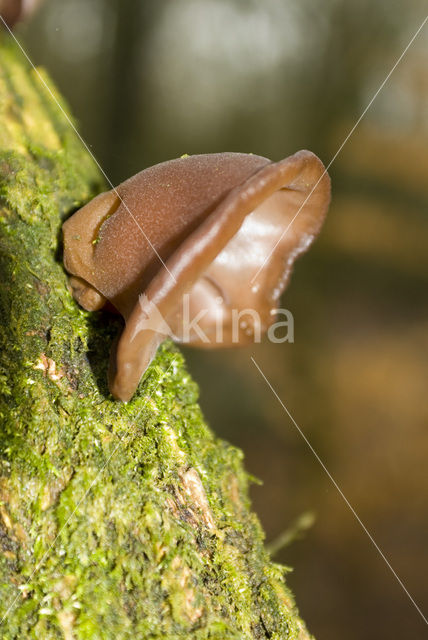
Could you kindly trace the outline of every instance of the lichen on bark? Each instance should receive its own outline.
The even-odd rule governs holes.
[[[67,289],[60,251],[60,225],[69,214],[105,187],[99,172],[64,115],[18,49],[3,35],[0,42],[0,437],[0,634],[3,639],[28,638],[177,640],[190,637],[198,640],[309,639],[284,580],[285,568],[271,562],[265,550],[262,529],[248,502],[248,480],[239,450],[216,438],[206,425],[197,403],[198,390],[186,370],[182,356],[170,341],[163,344],[130,403],[116,403],[107,392],[106,375],[110,343],[119,329],[119,320],[104,313],[89,314],[78,307]],[[63,109],[68,110],[59,94],[53,90]]]

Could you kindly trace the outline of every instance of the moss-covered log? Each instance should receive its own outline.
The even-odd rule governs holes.
[[[88,314],[78,307],[68,291],[60,253],[60,226],[64,218],[104,187],[99,172],[63,114],[20,52],[4,37],[0,44],[0,394],[0,638],[183,639],[308,639],[284,579],[285,569],[271,562],[265,550],[261,526],[249,507],[248,482],[240,451],[215,437],[205,424],[197,403],[197,388],[185,369],[182,356],[170,342],[163,345],[130,404],[113,402],[105,384],[110,342],[118,330],[118,321],[102,313]]]

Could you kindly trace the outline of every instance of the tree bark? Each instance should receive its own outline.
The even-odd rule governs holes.
[[[204,421],[197,403],[198,390],[185,368],[182,356],[170,342],[164,343],[130,404],[114,402],[106,386],[109,347],[120,328],[119,320],[104,312],[89,314],[78,307],[69,293],[61,261],[60,236],[62,220],[105,187],[97,168],[36,73],[7,38],[0,35],[0,417],[0,638],[120,639],[125,638],[179,640],[309,639],[284,580],[285,568],[271,562],[264,548],[262,528],[249,506],[248,480],[239,450],[214,437]],[[52,89],[65,110],[63,99]]]

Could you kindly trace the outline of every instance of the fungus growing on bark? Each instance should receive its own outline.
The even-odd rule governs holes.
[[[161,342],[170,334],[176,341],[203,347],[231,346],[252,342],[255,328],[244,322],[236,327],[233,321],[242,310],[253,310],[259,319],[261,331],[265,331],[274,321],[277,302],[287,284],[294,259],[308,248],[321,226],[330,200],[330,181],[320,160],[309,151],[301,151],[277,163],[256,155],[235,153],[187,156],[148,168],[122,183],[115,189],[97,196],[64,223],[64,262],[76,300],[87,310],[100,309],[108,300],[125,318],[125,327],[112,352],[108,385],[114,397],[126,402],[130,399]],[[188,321],[200,316],[194,332],[189,332]]]

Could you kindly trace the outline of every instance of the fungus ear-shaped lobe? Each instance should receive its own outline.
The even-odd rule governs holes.
[[[187,240],[233,188],[245,181],[259,169],[269,163],[268,159],[255,155],[236,153],[221,153],[190,156],[168,161],[144,170],[116,187],[121,201],[114,212],[103,222],[99,235],[99,241],[94,250],[94,256],[97,266],[97,282],[93,285],[118,308],[127,319],[138,301],[138,295],[145,289],[160,270],[164,269],[159,258],[166,262]]]
[[[177,338],[192,345],[209,348],[217,346],[215,336],[221,335],[221,346],[232,346],[252,342],[256,336],[265,331],[276,320],[276,310],[281,294],[287,286],[295,259],[308,248],[319,231],[330,199],[330,182],[320,162],[313,154],[309,154],[297,176],[292,176],[292,181],[269,195],[252,212],[247,215],[238,231],[217,256],[191,290],[188,305],[190,317],[195,317],[201,312],[205,313],[197,325],[204,331],[180,336],[180,321],[182,326],[182,317],[176,318]],[[278,164],[266,169],[272,172],[279,169]],[[237,318],[242,319],[242,323],[237,322]]]
[[[99,194],[75,213],[63,224],[64,254],[63,260],[66,269],[72,276],[69,280],[73,295],[82,307],[89,311],[100,309],[106,301],[106,297],[102,295],[103,287],[99,285],[105,277],[106,265],[98,264],[95,259],[95,250],[98,238],[98,234],[103,223],[117,208],[120,203],[118,196],[113,190]]]
[[[227,193],[211,213],[183,242],[167,261],[168,271],[160,268],[145,290],[145,298],[138,301],[128,319],[123,333],[117,345],[113,366],[110,373],[110,390],[114,396],[125,401],[130,399],[164,335],[151,315],[150,305],[156,305],[159,317],[168,322],[176,338],[203,347],[229,346],[248,342],[250,338],[245,331],[240,332],[238,340],[234,339],[232,323],[233,310],[252,309],[259,313],[263,331],[275,320],[272,312],[287,282],[292,264],[297,255],[306,249],[321,227],[330,199],[330,182],[322,164],[315,155],[307,151],[302,151],[278,163],[265,162],[243,182]],[[207,342],[198,335],[184,337],[180,330],[182,315],[180,307],[185,293],[190,293],[190,307],[194,313],[208,309],[209,313],[197,324],[211,339],[216,331],[218,297],[222,298],[220,313],[224,331],[221,344],[212,340]]]

